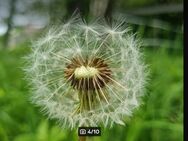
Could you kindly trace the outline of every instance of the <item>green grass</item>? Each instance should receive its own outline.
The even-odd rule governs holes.
[[[171,52],[167,49],[160,48],[156,49],[146,48],[148,49],[144,49],[145,59],[146,63],[149,64],[150,70],[150,80],[148,84],[147,92],[143,100],[143,105],[137,110],[135,112],[132,118],[127,119],[127,124],[125,127],[116,125],[111,129],[102,129],[102,137],[95,137],[95,141],[183,141],[183,59],[181,50],[176,50],[175,52]],[[58,127],[54,121],[47,120],[46,117],[41,114],[38,108],[34,107],[29,101],[29,89],[27,83],[24,79],[24,74],[21,69],[23,65],[23,61],[22,57],[28,52],[28,45],[26,44],[20,46],[17,48],[10,51],[6,50],[1,50],[0,53],[0,141],[77,141],[76,131],[63,130]]]

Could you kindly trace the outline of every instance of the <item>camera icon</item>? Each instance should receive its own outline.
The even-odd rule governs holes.
[[[80,135],[86,135],[86,129],[80,129],[79,132]]]

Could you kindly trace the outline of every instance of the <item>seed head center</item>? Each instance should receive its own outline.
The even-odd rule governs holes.
[[[81,66],[77,68],[76,68],[74,72],[74,74],[76,78],[89,78],[93,77],[98,74],[98,69],[93,67],[85,66]]]
[[[94,91],[100,89],[105,88],[106,84],[110,82],[112,76],[112,72],[110,69],[109,65],[101,58],[91,58],[90,60],[87,58],[81,58],[78,56],[79,57],[74,57],[71,61],[71,63],[67,64],[66,68],[64,69],[64,73],[65,77],[68,81],[72,87],[78,90],[85,91],[91,90]]]

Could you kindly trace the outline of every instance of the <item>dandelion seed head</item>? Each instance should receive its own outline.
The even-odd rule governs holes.
[[[41,38],[37,41],[33,43],[31,52],[26,58],[27,64],[24,69],[26,72],[28,80],[32,87],[32,94],[31,98],[32,102],[41,107],[41,111],[45,113],[49,118],[56,119],[62,127],[73,128],[80,126],[96,126],[100,125],[112,127],[114,123],[122,125],[125,124],[124,119],[131,116],[134,109],[140,105],[140,99],[143,94],[147,76],[147,68],[143,61],[140,49],[141,44],[134,34],[131,33],[129,28],[125,26],[123,21],[116,21],[110,26],[99,21],[89,24],[77,17],[73,17],[67,22],[60,26],[56,26],[50,27],[49,31]]]

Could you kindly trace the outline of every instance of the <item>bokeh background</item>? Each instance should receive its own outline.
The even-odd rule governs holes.
[[[143,43],[142,50],[145,56],[145,62],[150,66],[150,80],[147,87],[147,92],[143,100],[143,105],[135,112],[133,117],[129,119],[125,127],[117,125],[110,129],[102,129],[102,136],[93,138],[96,141],[183,141],[183,4],[182,0],[0,0],[0,141],[77,141],[77,130],[71,131],[67,129],[61,129],[53,120],[49,120],[40,113],[39,109],[30,103],[28,98],[30,95],[28,84],[24,79],[24,74],[22,70],[23,64],[23,56],[27,55],[30,51],[31,41],[36,40],[47,26],[56,23],[61,23],[76,10],[84,17],[88,20],[102,16],[106,17],[109,22],[111,18],[116,18],[120,17],[125,18],[127,23],[138,36],[142,39]]]

